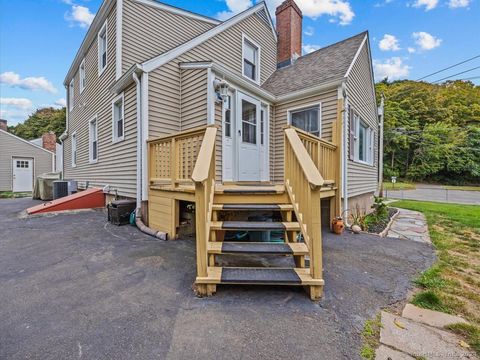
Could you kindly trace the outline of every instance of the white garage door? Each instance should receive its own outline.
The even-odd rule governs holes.
[[[13,192],[31,192],[33,189],[33,159],[17,158],[13,158],[12,170],[13,180]]]

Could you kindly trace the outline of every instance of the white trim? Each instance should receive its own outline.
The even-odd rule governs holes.
[[[105,21],[103,25],[98,32],[97,37],[97,48],[98,68],[98,76],[100,77],[108,66],[108,19]],[[100,37],[103,32],[105,32],[105,47],[106,61],[105,65],[102,69],[101,67],[101,63],[100,44]]]
[[[89,120],[88,125],[88,130],[89,138],[88,136],[89,157],[89,162],[90,164],[94,164],[98,162],[99,152],[98,130],[98,120],[97,115],[95,115]],[[95,159],[93,159],[92,135],[92,124],[95,120],[96,143],[97,151],[96,155],[97,155]]]
[[[154,7],[163,10],[179,15],[182,15],[194,19],[217,25],[221,23],[221,21],[194,13],[188,11],[183,9],[171,6],[158,2],[150,0],[133,0],[134,2],[148,6]]]
[[[71,135],[70,149],[71,151],[71,167],[74,168],[77,166],[77,160],[78,155],[77,144],[77,140],[76,131],[73,131]],[[74,159],[73,152],[74,154],[73,148],[75,148],[75,157]],[[72,145],[75,144],[75,146]],[[76,141],[73,141],[74,140]]]
[[[111,103],[112,109],[112,143],[117,143],[123,141],[125,137],[125,109],[124,92],[123,92],[116,97],[115,97]],[[122,135],[121,137],[117,137],[117,130],[116,126],[117,122],[117,119],[115,119],[115,105],[121,98],[122,104]]]
[[[302,110],[306,110],[318,106],[319,112],[319,116],[318,120],[319,124],[319,133],[318,137],[322,139],[322,102],[314,102],[312,103],[311,103],[287,109],[287,121],[288,125],[291,125],[291,112],[301,111]],[[316,135],[311,134],[314,136]]]
[[[149,77],[148,73],[143,73],[141,77],[140,89],[141,93],[141,129],[142,163],[142,177],[141,181],[142,189],[142,201],[148,200],[148,161],[147,163],[148,155],[148,146],[146,141],[148,140],[149,134]]]
[[[375,134],[375,130],[364,120],[362,118],[359,114],[354,111],[355,138],[355,142],[354,145],[355,149],[354,158],[353,162],[365,165],[374,167],[374,153],[375,149],[374,144],[369,144],[372,140],[371,133]],[[365,134],[365,145],[364,143],[365,151],[365,159],[360,161],[360,154],[359,150],[360,140],[360,125],[363,124],[366,129]],[[372,136],[375,138],[375,135]],[[368,152],[372,151],[372,153]]]
[[[19,137],[9,132],[5,131],[1,129],[0,128],[0,132],[8,135],[17,139],[38,149],[40,149],[47,152],[48,153],[52,154],[54,153],[48,150],[44,148]]]
[[[228,20],[211,29],[179,46],[166,52],[143,63],[144,71],[149,72],[166,63],[174,59],[218,34],[233,26],[259,10],[265,8],[265,3],[262,2],[241,13],[234,16]],[[138,1],[146,1],[144,0],[135,0]]]
[[[352,69],[357,59],[358,58],[363,47],[366,42],[368,35],[365,35],[364,40],[363,38],[362,42],[357,50],[357,51],[345,75],[344,76],[345,78],[349,76]]]
[[[84,58],[81,63],[78,70],[79,74],[79,84],[80,94],[83,92],[86,87],[86,76],[87,74],[86,69],[86,65],[85,58]],[[83,80],[82,77],[82,66],[83,68]]]
[[[214,76],[212,73],[212,71],[211,67],[208,67],[207,70],[207,124],[211,125],[215,124],[215,90],[213,86]]]
[[[70,112],[74,109],[75,103],[74,105],[75,93],[75,88],[74,90],[75,82],[75,78],[72,78],[68,86],[68,111]]]
[[[242,76],[250,81],[254,82],[258,85],[260,85],[261,68],[261,46],[248,36],[244,33],[242,33]],[[255,70],[255,79],[252,79],[245,75],[245,61],[244,63],[245,57],[245,43],[246,41],[250,43],[255,47],[256,47],[256,64],[254,64],[256,69]]]
[[[123,0],[117,0],[116,3],[116,81],[120,78],[122,74],[122,57],[123,35]]]

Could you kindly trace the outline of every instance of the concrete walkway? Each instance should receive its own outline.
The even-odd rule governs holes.
[[[405,239],[426,243],[432,243],[428,231],[428,227],[425,216],[419,212],[403,209],[399,209],[399,213],[394,218],[387,232],[387,237]]]
[[[403,311],[401,317],[396,315],[382,311],[381,318],[380,346],[376,352],[376,360],[408,360],[412,360],[420,358],[429,360],[434,359],[479,359],[470,348],[460,337],[445,330],[444,327],[456,323],[463,323],[466,321],[459,317],[416,307],[411,304],[407,304]]]

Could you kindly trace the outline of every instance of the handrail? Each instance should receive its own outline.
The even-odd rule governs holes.
[[[317,142],[328,148],[330,148],[334,151],[337,147],[337,145],[325,139],[314,135],[306,131],[291,125],[287,126],[283,128],[286,129],[290,128],[295,129],[296,132],[304,137],[309,139],[309,140]]]
[[[324,184],[324,180],[319,171],[317,167],[314,163],[300,139],[295,129],[289,128],[285,130],[285,134],[304,174],[305,174],[306,178],[312,188],[319,188]]]
[[[209,173],[209,166],[214,155],[214,150],[216,138],[217,131],[217,127],[207,127],[197,159],[192,175],[192,180],[197,183],[207,180]]]
[[[171,134],[166,135],[157,137],[150,139],[147,140],[147,143],[163,142],[163,141],[174,138],[179,139],[181,138],[190,136],[197,133],[202,133],[210,126],[199,126],[201,127],[197,127],[187,130],[178,132]]]

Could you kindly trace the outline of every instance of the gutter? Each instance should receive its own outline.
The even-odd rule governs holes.
[[[348,128],[349,124],[348,101],[348,94],[347,90],[346,81],[342,83],[342,90],[344,101],[343,124],[343,163],[342,170],[343,174],[342,178],[343,198],[343,211],[346,215],[344,221],[345,225],[349,226],[348,221],[348,214],[347,216],[348,208],[348,164],[349,158],[348,153],[347,142],[349,138]]]

